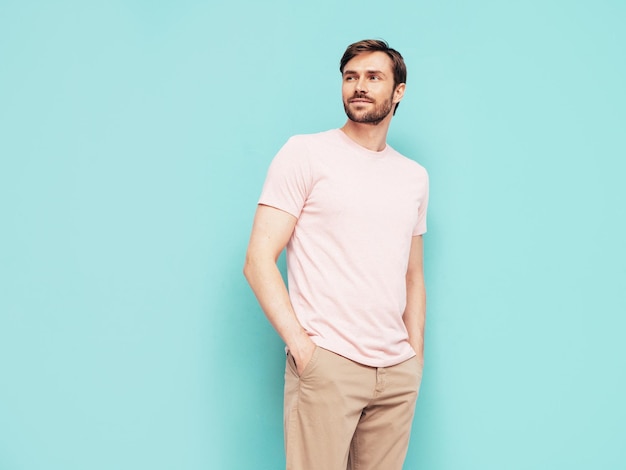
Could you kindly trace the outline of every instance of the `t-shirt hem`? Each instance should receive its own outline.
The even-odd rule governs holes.
[[[415,352],[409,345],[407,350],[405,353],[396,355],[387,355],[383,358],[377,359],[359,354],[346,348],[336,347],[336,345],[331,344],[318,337],[311,337],[311,339],[317,346],[337,354],[362,365],[373,367],[391,367],[399,364],[416,356]]]
[[[262,199],[258,201],[258,205],[262,205],[269,206],[287,213],[297,218],[299,217],[299,213],[291,209],[282,206],[278,203],[279,204],[271,202],[273,201],[268,201]]]

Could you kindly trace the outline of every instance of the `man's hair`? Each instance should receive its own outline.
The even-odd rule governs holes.
[[[340,71],[342,75],[347,63],[352,59],[360,54],[379,51],[386,53],[392,62],[392,67],[394,78],[394,91],[398,84],[406,83],[407,72],[405,63],[403,57],[399,52],[392,48],[383,40],[366,39],[354,43],[348,46],[341,59],[340,64]],[[399,104],[397,102],[394,110],[394,114]]]

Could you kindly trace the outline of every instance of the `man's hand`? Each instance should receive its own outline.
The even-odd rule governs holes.
[[[305,334],[298,339],[296,344],[292,346],[288,346],[289,350],[295,361],[299,377],[302,374],[309,363],[312,357],[316,347],[315,343]]]

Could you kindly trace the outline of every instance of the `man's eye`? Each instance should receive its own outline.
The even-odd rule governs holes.
[[[375,76],[370,76],[370,79],[373,80],[379,80],[380,77],[373,75]]]

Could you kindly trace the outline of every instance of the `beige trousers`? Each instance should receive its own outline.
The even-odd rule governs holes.
[[[295,361],[288,353],[285,375],[284,421],[286,459],[286,470],[401,470],[405,459],[416,400],[418,395],[422,372],[420,363],[415,357],[392,367],[379,368],[362,365],[317,346],[312,358],[302,374],[298,376]]]

